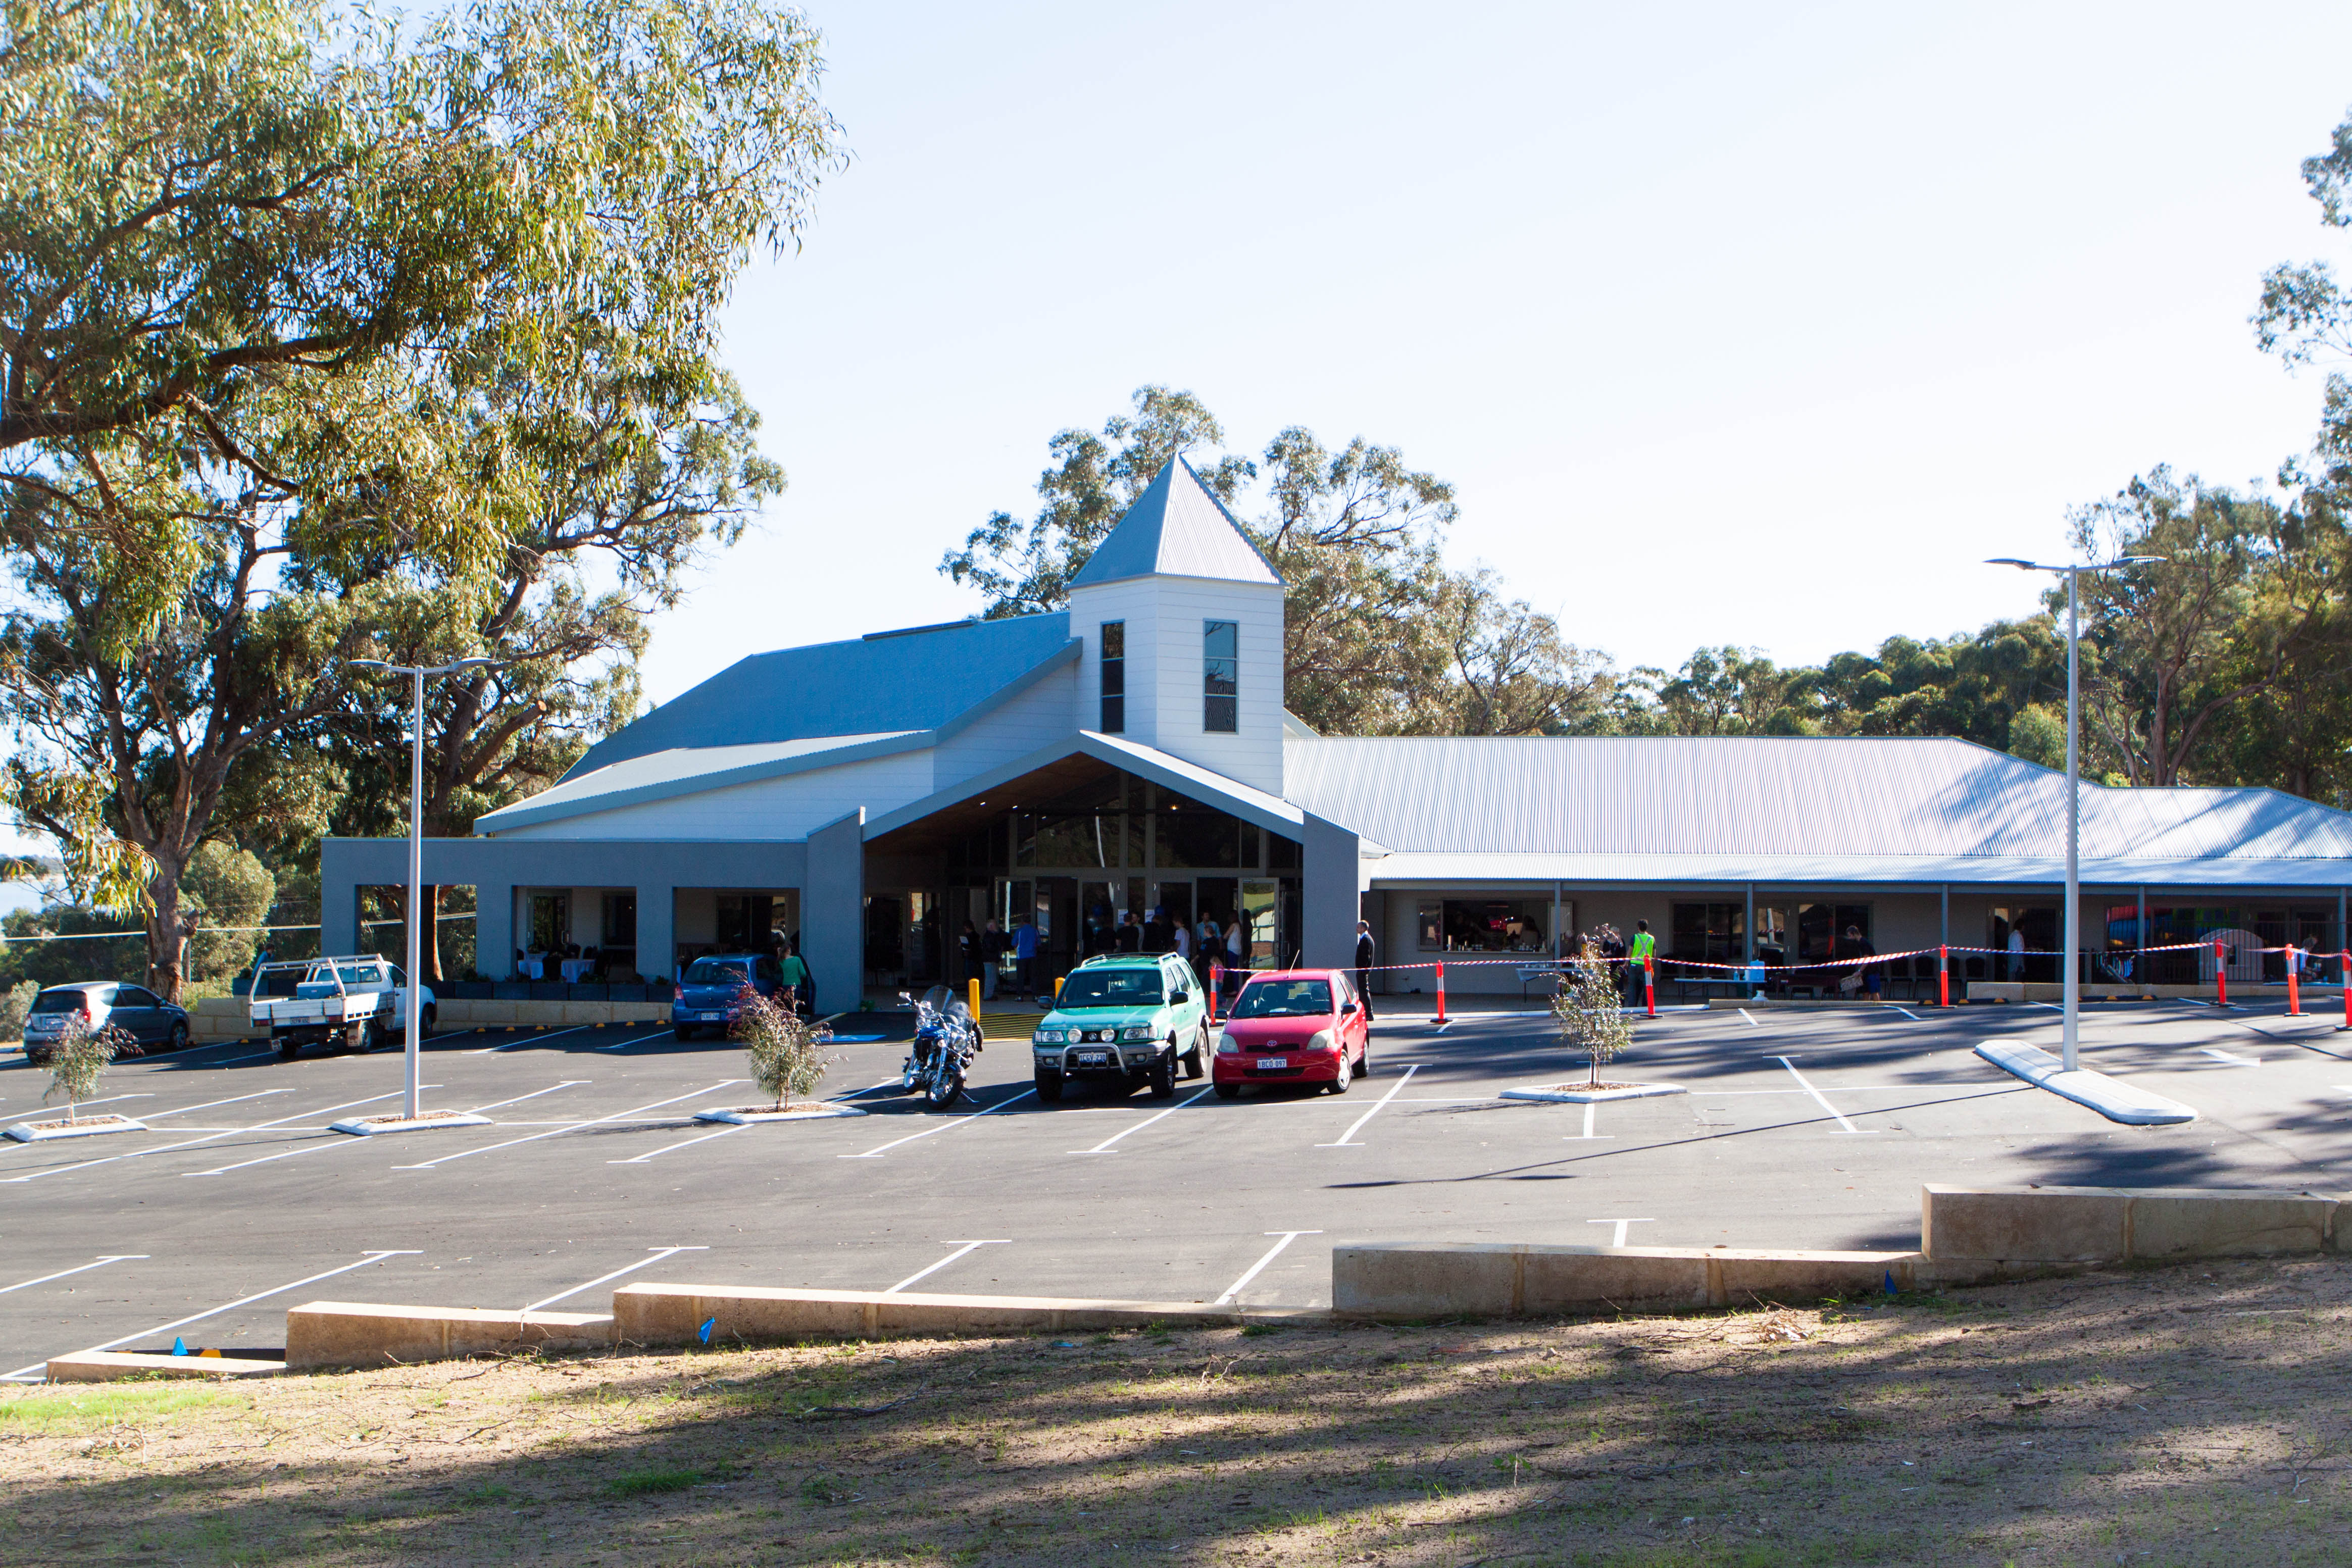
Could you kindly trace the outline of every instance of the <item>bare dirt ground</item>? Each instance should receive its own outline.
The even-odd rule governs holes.
[[[2307,1260],[2195,1265],[1812,1309],[1593,1321],[886,1342],[428,1366],[244,1384],[149,1383],[0,1390],[0,1561],[11,1563],[984,1563],[1773,1565],[1804,1563],[2342,1563],[2352,1560],[2352,1265]]]

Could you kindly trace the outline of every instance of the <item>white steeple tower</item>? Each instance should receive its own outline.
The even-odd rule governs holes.
[[[1278,573],[1186,462],[1180,458],[1165,466],[1070,582],[1071,633],[1085,642],[1078,727],[1150,746],[1274,795],[1282,789],[1284,588]]]

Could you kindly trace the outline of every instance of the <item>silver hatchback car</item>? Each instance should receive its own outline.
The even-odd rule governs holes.
[[[143,1051],[176,1051],[189,1044],[190,1027],[186,1011],[139,986],[121,982],[95,981],[47,988],[36,997],[26,1021],[24,1045],[28,1062],[44,1063],[69,1018],[79,1015],[93,1028],[110,1024],[124,1030]]]

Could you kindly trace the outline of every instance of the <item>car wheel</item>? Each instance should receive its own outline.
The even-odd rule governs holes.
[[[674,1024],[673,1030],[674,1040],[681,1042],[690,1040],[695,1038],[697,1031],[693,1027]]]
[[[1065,1081],[1061,1073],[1037,1072],[1034,1077],[1035,1092],[1039,1101],[1045,1103],[1057,1103],[1063,1098]]]
[[[1339,1061],[1336,1076],[1329,1085],[1329,1092],[1335,1095],[1347,1093],[1351,1082],[1351,1065],[1349,1056],[1343,1051]]]
[[[1230,1101],[1238,1099],[1241,1092],[1241,1085],[1237,1083],[1219,1083],[1214,1086],[1214,1092],[1218,1098]]]
[[[1369,1038],[1367,1038],[1360,1051],[1356,1072],[1358,1077],[1368,1077],[1373,1075],[1369,1051]]]
[[[284,1061],[290,1061],[298,1058],[302,1049],[299,1040],[289,1038],[279,1041],[277,1048],[279,1059]]]
[[[1171,1040],[1165,1050],[1154,1061],[1149,1072],[1149,1085],[1154,1098],[1172,1098],[1176,1088],[1177,1053],[1175,1042]]]
[[[1206,1074],[1211,1044],[1208,1026],[1204,1019],[1192,1047],[1184,1057],[1185,1077],[1197,1080]]]
[[[421,1019],[420,1040],[432,1037],[437,1026],[437,1010],[436,1007],[428,1006],[422,1012]]]
[[[189,1043],[190,1036],[187,1024],[184,1021],[174,1021],[164,1046],[163,1050],[175,1052],[185,1049]]]

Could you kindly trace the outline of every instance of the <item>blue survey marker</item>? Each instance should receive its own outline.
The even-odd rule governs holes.
[[[715,1316],[705,1321],[698,1330],[699,1342],[706,1346],[710,1343],[715,1327],[716,1321]]]
[[[174,1342],[171,1354],[176,1356],[184,1356],[190,1354],[184,1343],[184,1338],[175,1336]]]

